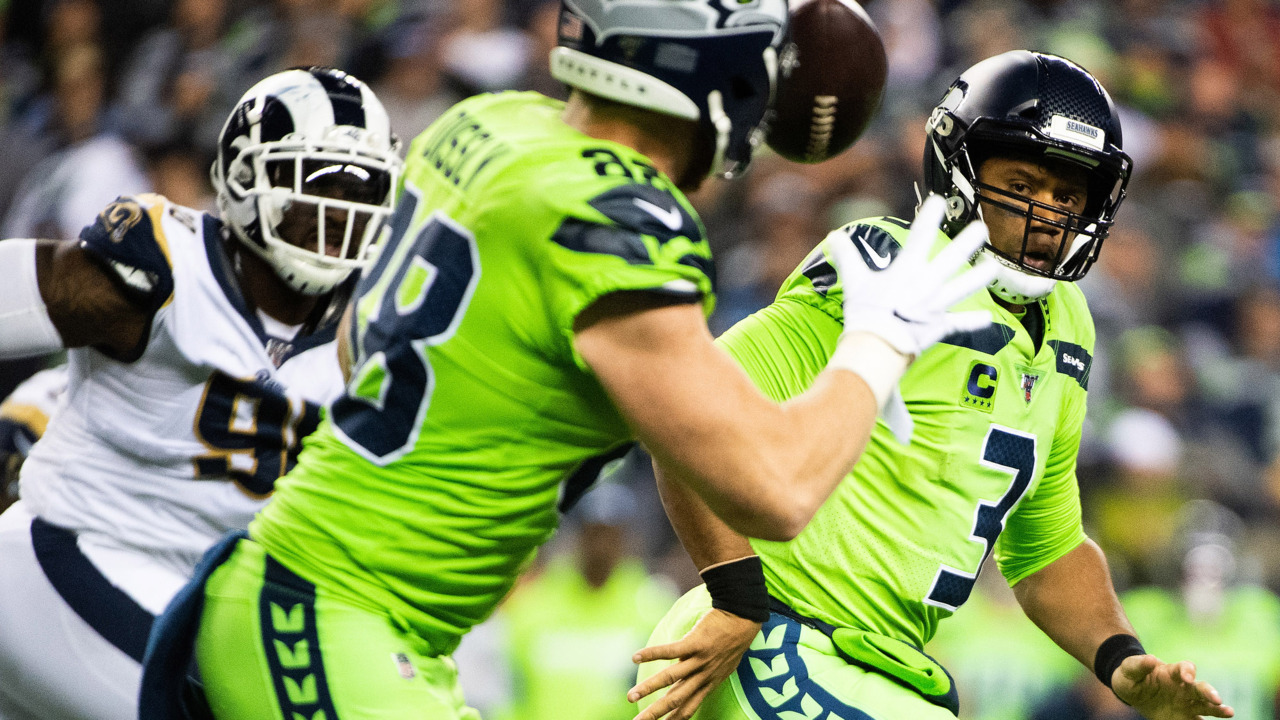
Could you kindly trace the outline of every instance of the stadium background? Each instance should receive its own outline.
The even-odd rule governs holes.
[[[1107,551],[1115,578],[1150,649],[1174,659],[1193,658],[1245,717],[1271,717],[1280,677],[1280,311],[1280,6],[1267,0],[872,0],[865,5],[878,24],[889,52],[889,81],[879,118],[853,150],[820,166],[800,166],[762,153],[744,181],[710,184],[692,198],[705,219],[718,260],[719,307],[711,322],[716,333],[768,302],[781,281],[827,230],[855,218],[883,214],[910,216],[920,171],[925,117],[952,78],[974,61],[1009,49],[1027,48],[1065,54],[1096,74],[1121,106],[1126,147],[1137,168],[1118,224],[1084,286],[1100,332],[1080,472],[1086,527]],[[477,92],[516,88],[564,96],[544,67],[555,33],[557,0],[0,0],[0,237],[71,237],[117,194],[154,190],[184,205],[213,209],[206,173],[221,122],[241,93],[265,74],[294,65],[323,64],[344,68],[373,84],[405,144],[451,103]],[[1125,712],[1022,619],[993,571],[931,649],[950,665],[962,684],[966,718],[1092,717]],[[642,563],[636,592],[663,596],[696,583],[696,574],[666,524],[641,463],[611,479],[630,494],[605,496],[571,518],[529,577],[550,562],[568,568],[594,548],[613,547],[619,555],[589,561]],[[542,646],[543,663],[519,662],[519,642],[544,643],[518,626],[580,621],[559,654],[588,656],[585,645],[606,645],[581,618],[506,612],[466,643],[458,656],[472,701],[495,716],[536,717],[541,711],[526,703],[554,653]],[[0,363],[0,398],[31,372],[58,359]],[[643,642],[645,631],[632,628],[621,648]],[[560,717],[569,717],[574,689],[566,686]]]

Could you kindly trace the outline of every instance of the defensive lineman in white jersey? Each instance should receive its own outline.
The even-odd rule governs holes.
[[[0,357],[69,349],[69,382],[65,400],[21,469],[20,500],[0,517],[0,720],[55,718],[131,719],[136,717],[140,664],[152,622],[190,575],[202,552],[227,530],[245,527],[297,456],[301,439],[318,424],[320,408],[343,387],[335,342],[339,318],[357,269],[363,265],[391,206],[401,164],[385,111],[365,84],[337,70],[310,67],[272,75],[248,91],[224,126],[212,175],[221,219],[148,195],[118,199],[74,242],[0,241]]]

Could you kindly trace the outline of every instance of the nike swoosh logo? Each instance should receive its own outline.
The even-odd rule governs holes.
[[[888,267],[891,261],[890,255],[886,253],[882,254],[871,247],[867,241],[867,237],[870,231],[869,229],[864,229],[853,238],[862,248],[872,264],[878,269],[882,270]]]
[[[654,217],[671,231],[678,231],[683,227],[684,223],[683,216],[678,207],[669,210],[658,206],[643,199],[639,198],[633,198],[634,204]]]

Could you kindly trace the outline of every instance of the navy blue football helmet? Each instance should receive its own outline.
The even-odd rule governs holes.
[[[698,122],[707,140],[715,145],[709,171],[730,177],[743,171],[761,138],[757,129],[773,97],[776,82],[778,49],[785,35],[788,13],[785,0],[563,0],[560,27],[560,45],[551,54],[551,75],[574,88],[611,100]]]
[[[1035,217],[1065,230],[1053,269],[1037,269],[1023,257],[1000,252],[989,243],[983,251],[1001,263],[1000,273],[991,288],[998,296],[1019,304],[1049,294],[1057,280],[1074,281],[1083,277],[1095,261],[1123,199],[1133,163],[1123,151],[1121,127],[1117,109],[1107,92],[1089,72],[1066,58],[1018,49],[992,57],[971,66],[952,84],[928,120],[924,167],[925,189],[948,199],[945,229],[950,235],[981,215],[979,200],[1027,216],[1026,233],[1030,233],[1032,208],[1040,208]],[[1082,213],[1067,213],[977,181],[977,169],[986,158],[1003,153],[1070,162],[1084,168],[1088,177],[1088,197]],[[1024,233],[1023,250],[1029,246]]]

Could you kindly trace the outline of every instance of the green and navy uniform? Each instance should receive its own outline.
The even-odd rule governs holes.
[[[704,706],[699,717],[747,718],[810,717],[821,707],[846,720],[927,717],[955,704],[954,689],[944,670],[920,652],[942,621],[967,600],[982,561],[992,552],[1008,582],[1014,584],[1065,554],[1084,540],[1075,470],[1095,334],[1083,295],[1073,284],[1062,284],[1017,318],[984,291],[962,302],[957,310],[989,309],[995,323],[984,330],[951,335],[919,356],[898,385],[915,422],[910,445],[901,445],[883,422],[878,422],[858,463],[799,536],[788,542],[751,541],[762,561],[775,612],[731,679]],[[909,230],[902,221],[883,218],[853,223],[833,233],[784,283],[774,303],[731,328],[719,341],[766,394],[779,401],[801,394],[824,368],[842,330],[842,286],[822,248],[833,242],[852,242],[873,269],[898,250]],[[650,644],[678,639],[710,605],[700,587],[681,600],[655,632]],[[935,251],[949,241],[940,232]],[[922,695],[905,689],[904,683],[920,688]]]
[[[489,615],[557,523],[559,512],[584,491],[606,458],[620,455],[631,440],[625,423],[574,346],[574,319],[601,296],[622,291],[661,293],[713,308],[712,263],[701,222],[683,194],[643,156],[626,146],[586,136],[562,122],[563,104],[530,92],[473,97],[456,106],[412,142],[388,242],[356,292],[351,339],[356,358],[346,393],[331,406],[318,432],[308,439],[297,468],[278,484],[274,500],[250,527],[250,537],[208,581],[198,657],[213,708],[219,717],[310,718],[320,709],[344,718],[361,706],[387,705],[386,717],[465,717],[448,657],[466,631]],[[309,640],[305,659],[296,649]]]

